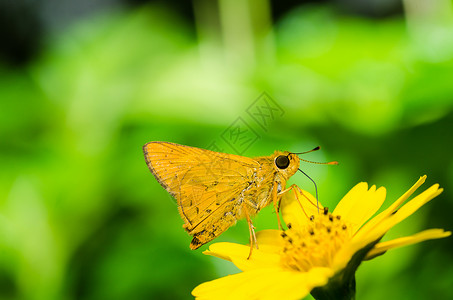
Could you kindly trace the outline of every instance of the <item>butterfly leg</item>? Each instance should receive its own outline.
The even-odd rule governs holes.
[[[296,189],[302,194],[303,194],[301,190],[296,184],[292,184],[290,187],[283,190],[278,193],[279,197],[280,196],[292,190],[294,192],[295,196],[299,203],[300,203],[299,199],[295,190]],[[281,201],[278,204],[278,212],[280,211]]]
[[[243,203],[243,210],[245,214],[246,219],[249,227],[250,237],[250,251],[248,256],[247,259],[251,259],[250,258],[252,254],[254,244],[258,250],[258,245],[255,232],[255,228],[252,223],[247,207],[245,203]]]
[[[277,194],[278,183],[274,181],[274,186],[272,191],[273,195],[272,194],[273,199],[274,207],[277,214],[278,223],[279,227],[280,230],[284,230],[281,224],[280,216],[279,216],[281,201],[278,201],[277,195],[278,196],[280,196],[287,192],[291,191],[291,189],[294,193],[296,198],[304,213],[306,214],[304,209],[302,205],[296,192],[296,188],[303,196],[303,194],[302,190],[295,184],[293,184],[288,188],[283,190],[278,193]]]
[[[277,216],[279,230],[282,230],[282,225],[279,213],[280,203],[282,201],[278,201],[278,195],[277,191],[278,187],[278,182],[276,181],[274,181],[273,185],[272,194],[272,198],[274,206],[275,211]]]
[[[296,191],[297,191],[302,195],[303,195],[308,202],[312,205],[318,208],[318,212],[319,210],[319,205],[315,203],[312,202],[304,193],[295,183],[288,188],[280,192],[279,194],[282,194],[292,190],[295,196],[295,197],[301,208],[306,217],[308,218],[308,215],[302,204]]]

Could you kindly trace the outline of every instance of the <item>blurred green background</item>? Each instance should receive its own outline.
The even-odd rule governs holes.
[[[237,271],[231,264],[202,254],[207,245],[196,251],[189,250],[190,238],[184,230],[174,201],[155,180],[145,164],[141,146],[150,141],[166,141],[249,156],[269,155],[277,149],[302,152],[321,144],[323,150],[303,157],[315,161],[339,160],[340,166],[322,166],[302,163],[301,167],[317,182],[321,201],[332,209],[345,193],[360,180],[388,188],[388,204],[408,189],[423,174],[429,175],[423,189],[438,182],[446,191],[388,234],[388,238],[402,236],[428,228],[453,229],[453,8],[450,0],[304,1],[191,1],[4,1],[1,5],[0,118],[0,299],[191,299],[190,292],[196,285]],[[357,299],[453,299],[453,240],[449,238],[395,250],[362,265],[357,274]],[[245,221],[241,221],[216,240],[247,243],[248,231]],[[258,229],[278,228],[275,216],[268,207],[254,219]],[[311,181],[297,173],[290,181],[313,192]],[[231,133],[246,130],[249,135],[239,143]]]

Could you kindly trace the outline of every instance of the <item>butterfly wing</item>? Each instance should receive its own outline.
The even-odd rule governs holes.
[[[255,169],[259,167],[259,163],[251,158],[217,152],[166,142],[150,142],[143,147],[146,161],[149,168],[159,183],[176,199],[180,214],[185,223],[183,227],[194,237],[190,248],[195,249],[215,238],[236,222],[238,215],[239,205],[242,201],[241,194],[249,185]]]

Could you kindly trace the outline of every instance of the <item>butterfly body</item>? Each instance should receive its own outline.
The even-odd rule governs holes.
[[[252,235],[253,227],[249,218],[255,215],[263,208],[274,202],[275,208],[281,196],[279,193],[285,190],[287,180],[299,169],[299,156],[286,151],[275,151],[272,155],[253,158],[250,158],[165,142],[149,142],[143,148],[147,165],[157,180],[177,201],[179,213],[185,222],[183,226],[193,238],[190,246],[193,250],[217,237],[240,219],[247,218]]]

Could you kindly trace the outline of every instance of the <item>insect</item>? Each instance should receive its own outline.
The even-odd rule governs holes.
[[[235,224],[237,220],[245,218],[248,224],[251,244],[250,257],[256,238],[251,218],[272,202],[277,213],[278,225],[281,230],[281,223],[278,211],[278,205],[282,195],[293,187],[286,189],[286,182],[299,168],[301,159],[296,155],[318,150],[319,147],[303,153],[293,153],[286,151],[275,151],[272,155],[252,158],[218,152],[167,142],[149,142],[143,146],[146,163],[156,179],[176,200],[179,212],[184,222],[183,227],[193,238],[189,247],[194,250],[209,242]]]

